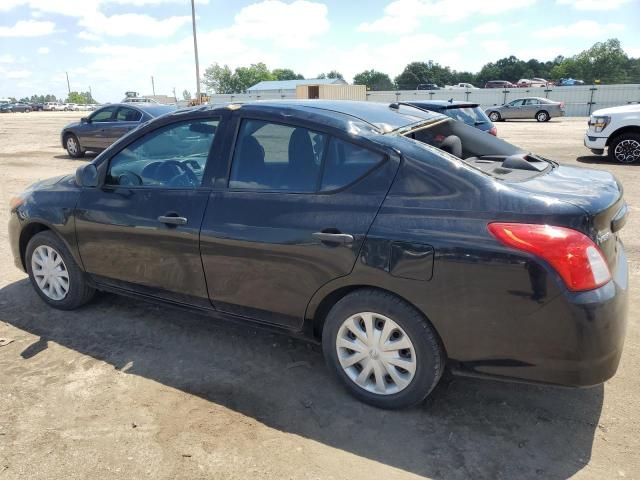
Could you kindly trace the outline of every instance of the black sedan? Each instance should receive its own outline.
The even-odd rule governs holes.
[[[497,129],[486,114],[480,107],[479,104],[461,101],[427,100],[423,101],[411,101],[406,103],[408,104],[423,109],[441,113],[466,124],[487,132],[495,136],[497,135]]]
[[[148,120],[176,110],[175,106],[155,104],[110,104],[94,111],[90,116],[81,118],[79,122],[72,123],[64,127],[61,133],[61,143],[71,157],[80,158],[88,151],[98,152],[105,149],[119,138]]]
[[[198,311],[213,317],[263,325],[320,341],[330,369],[352,394],[363,401],[384,408],[401,408],[420,402],[433,390],[447,366],[455,372],[574,386],[598,385],[614,375],[622,352],[627,310],[627,262],[619,234],[628,214],[621,186],[609,172],[560,165],[445,116],[400,104],[313,100],[238,104],[182,110],[147,123],[109,147],[92,162],[81,166],[74,175],[43,180],[12,200],[8,233],[16,265],[27,273],[38,296],[53,308],[74,309],[88,303],[96,290],[115,292]]]

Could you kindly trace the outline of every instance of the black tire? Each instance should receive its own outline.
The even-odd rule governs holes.
[[[623,133],[612,138],[608,148],[608,155],[609,159],[621,163],[635,163],[640,161],[640,133],[630,132],[627,133]]]
[[[31,283],[35,290],[45,303],[57,309],[66,310],[70,310],[77,309],[91,300],[95,292],[86,280],[84,272],[80,269],[64,244],[57,235],[50,231],[43,231],[32,237],[27,246],[25,254],[25,262]],[[68,290],[64,298],[57,300],[49,297],[40,287],[35,278],[32,266],[32,257],[36,249],[42,246],[51,247],[62,259],[62,261],[68,275]]]
[[[493,111],[489,113],[489,119],[493,122],[498,122],[502,120],[500,113],[496,111]]]
[[[362,289],[349,294],[336,303],[330,311],[324,325],[322,339],[323,352],[327,365],[337,376],[350,393],[363,402],[379,408],[390,409],[406,408],[422,402],[433,390],[442,376],[445,365],[445,357],[436,333],[421,313],[408,303],[392,294],[372,289]],[[406,332],[414,348],[416,360],[415,374],[408,385],[398,392],[390,394],[373,393],[356,384],[347,374],[341,365],[336,346],[339,331],[345,319],[362,312],[372,312],[383,315],[391,319]]]
[[[550,117],[549,113],[547,111],[541,110],[536,113],[535,118],[538,122],[545,122],[549,121]]]
[[[83,150],[78,139],[74,134],[69,133],[64,136],[64,144],[69,156],[73,158],[79,158],[84,157],[86,152]],[[75,147],[71,146],[75,144]]]

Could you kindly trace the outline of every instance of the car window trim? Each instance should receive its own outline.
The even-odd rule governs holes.
[[[104,174],[101,176],[99,188],[106,190],[124,189],[135,190],[150,190],[154,191],[165,190],[176,190],[195,191],[202,190],[211,191],[212,187],[206,185],[208,169],[212,156],[217,137],[217,131],[210,146],[205,163],[201,184],[196,187],[171,187],[165,186],[159,187],[147,185],[136,185],[126,186],[107,184],[106,181],[113,158],[120,153],[130,145],[143,138],[147,135],[157,130],[175,125],[181,123],[197,121],[211,121],[215,120],[219,121],[217,129],[218,130],[223,121],[221,114],[216,116],[180,118],[173,122],[170,122],[149,131],[145,132],[141,135],[136,137],[113,153],[105,160]]]
[[[245,192],[279,194],[312,195],[326,195],[339,193],[349,188],[385,164],[390,158],[389,153],[380,149],[376,149],[363,145],[359,142],[355,142],[351,139],[335,133],[324,128],[315,128],[315,124],[308,126],[305,124],[295,124],[284,122],[279,119],[274,119],[272,115],[266,114],[263,115],[251,113],[239,112],[231,119],[235,122],[233,139],[229,147],[227,154],[227,174],[225,184],[226,188],[220,188],[220,190],[231,192]],[[231,187],[229,185],[234,153],[241,127],[242,121],[247,119],[250,120],[255,120],[279,124],[295,128],[299,127],[319,132],[327,136],[319,178],[320,186],[314,191],[297,192],[288,190],[258,189],[253,188]],[[378,153],[383,157],[382,160],[353,181],[337,189],[329,190],[320,190],[322,180],[324,176],[324,161],[327,154],[329,141],[333,138],[338,139],[357,146],[371,152]],[[447,119],[450,117],[443,117]]]

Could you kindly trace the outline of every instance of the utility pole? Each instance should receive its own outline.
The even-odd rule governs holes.
[[[192,19],[193,35],[194,46],[195,64],[196,73],[197,89],[197,104],[200,104],[201,99],[200,88],[199,64],[197,43],[196,26],[195,15],[195,11],[194,0],[191,0]]]
[[[155,91],[154,78],[155,77],[151,76],[152,89],[153,95],[154,96],[156,95]]]
[[[93,103],[92,90],[90,84],[89,86],[89,96],[88,103]]]
[[[70,84],[68,74],[68,72],[65,72],[66,76],[67,83],[68,89],[68,94],[72,93],[71,92],[70,88]]]

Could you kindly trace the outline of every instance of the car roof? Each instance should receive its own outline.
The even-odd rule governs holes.
[[[134,109],[147,113],[153,117],[166,113],[170,112],[178,108],[174,105],[168,105],[164,104],[140,102],[141,103],[113,103],[101,105],[100,108],[109,107],[125,107]]]
[[[284,113],[302,118],[308,117],[311,112],[320,122],[324,118],[340,128],[351,131],[355,119],[370,125],[381,134],[414,124],[432,120],[443,116],[437,113],[425,111],[402,103],[384,103],[360,101],[334,100],[266,100],[235,104],[217,105],[209,108],[213,109],[228,108],[241,108],[253,111],[261,111],[265,113]]]

